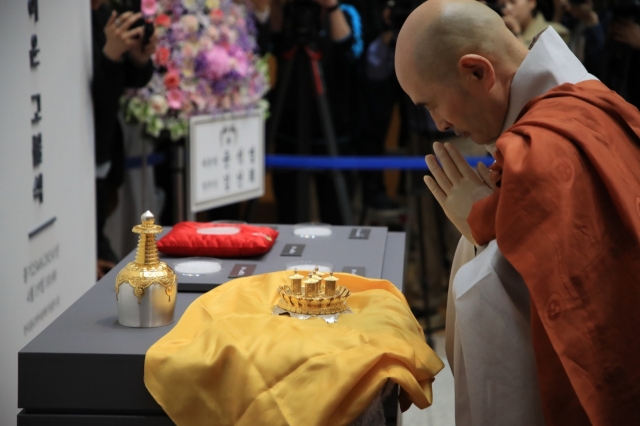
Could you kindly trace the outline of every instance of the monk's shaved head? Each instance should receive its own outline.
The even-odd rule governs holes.
[[[425,3],[409,17],[398,38],[398,46],[402,48],[406,38],[414,38],[415,42],[410,44],[411,53],[418,69],[425,72],[432,71],[434,77],[439,78],[451,76],[460,57],[470,53],[486,56],[496,59],[501,56],[508,56],[508,51],[514,48],[521,48],[521,44],[510,32],[499,15],[478,1],[470,0],[445,1],[441,0],[430,0]]]
[[[511,79],[527,54],[527,50],[508,29],[500,16],[482,3],[472,0],[427,0],[408,17],[399,34],[396,49],[396,71],[400,84],[416,104],[429,106],[439,88],[433,85],[442,85],[473,93],[464,95],[471,99],[474,93],[480,97],[480,92],[471,80],[475,76],[486,92],[487,103],[499,103],[499,105],[484,105],[488,107],[495,107],[496,114],[506,114]],[[448,120],[443,120],[442,128],[454,128],[459,133],[471,133],[471,129],[467,129]],[[498,121],[501,117],[493,117],[491,121]]]

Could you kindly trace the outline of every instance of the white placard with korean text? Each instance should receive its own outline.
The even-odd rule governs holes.
[[[18,352],[93,285],[96,280],[95,182],[93,119],[90,85],[92,68],[91,43],[91,10],[89,1],[67,0],[0,1],[0,204],[0,382],[0,425],[15,425],[17,421]]]
[[[189,163],[189,181],[188,185],[189,209],[194,213],[247,200],[261,197],[264,193],[265,162],[264,157],[264,122],[262,109],[255,109],[248,112],[231,113],[219,116],[201,116],[192,118],[190,124]]]

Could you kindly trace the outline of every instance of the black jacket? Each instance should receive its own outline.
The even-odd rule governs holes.
[[[145,86],[151,78],[154,70],[151,60],[142,68],[138,68],[125,56],[122,62],[113,62],[103,54],[103,49],[106,43],[104,28],[111,14],[111,10],[108,5],[104,4],[96,10],[92,11],[93,59],[93,78],[91,86],[94,110],[95,144],[95,161],[98,166],[111,160],[111,168],[108,179],[116,187],[121,185],[124,174],[124,158],[123,135],[118,119],[119,101],[126,87],[132,87],[136,88]]]

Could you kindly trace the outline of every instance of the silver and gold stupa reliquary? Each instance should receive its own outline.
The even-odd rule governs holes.
[[[141,224],[134,227],[132,231],[140,235],[136,258],[133,262],[128,263],[117,275],[115,286],[116,297],[118,306],[118,320],[121,325],[131,327],[157,327],[169,324],[174,321],[174,314],[177,295],[177,281],[175,273],[166,263],[160,262],[156,242],[156,234],[162,232],[162,228],[154,223],[155,219],[153,214],[147,210],[141,217]]]

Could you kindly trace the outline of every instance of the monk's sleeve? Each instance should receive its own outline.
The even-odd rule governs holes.
[[[467,221],[471,229],[473,237],[476,243],[481,246],[485,245],[496,238],[496,232],[495,223],[496,213],[500,196],[500,187],[493,194],[474,203],[469,217]]]

